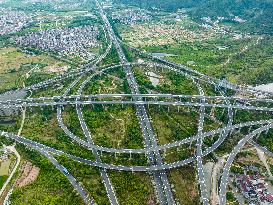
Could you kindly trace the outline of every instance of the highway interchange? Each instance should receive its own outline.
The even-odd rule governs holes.
[[[122,41],[117,38],[115,33],[104,12],[100,2],[96,0],[98,10],[110,40],[109,45],[105,52],[94,61],[76,70],[55,78],[24,88],[25,91],[29,91],[36,90],[47,87],[56,82],[63,81],[67,79],[75,79],[66,90],[62,96],[34,98],[0,101],[0,110],[5,109],[54,106],[57,108],[57,118],[59,125],[65,133],[71,140],[88,149],[94,154],[96,161],[84,159],[44,145],[26,138],[2,131],[0,131],[0,135],[14,140],[36,150],[49,159],[67,178],[86,204],[95,204],[94,200],[84,189],[80,184],[52,155],[63,155],[71,159],[91,166],[100,168],[100,172],[110,203],[115,205],[119,204],[115,191],[107,172],[109,170],[140,172],[148,172],[154,182],[159,204],[177,204],[166,172],[171,169],[178,168],[185,165],[196,162],[200,194],[200,202],[206,205],[210,203],[204,176],[203,157],[215,151],[233,131],[248,127],[250,128],[259,126],[259,128],[251,132],[241,140],[234,148],[224,166],[219,187],[219,204],[226,204],[226,193],[229,180],[229,175],[231,166],[236,156],[245,144],[250,141],[255,146],[272,156],[273,154],[269,151],[251,139],[260,133],[273,128],[273,120],[265,120],[246,122],[238,124],[233,124],[234,114],[237,110],[245,110],[259,112],[265,112],[272,115],[273,109],[273,103],[272,94],[254,90],[251,88],[245,88],[222,81],[200,73],[184,66],[150,56],[153,62],[135,63],[128,62],[121,46]],[[95,144],[93,140],[82,113],[82,106],[87,105],[131,105],[135,106],[137,116],[144,139],[145,144],[145,148],[139,149],[121,149],[101,147]],[[162,145],[158,145],[157,139],[146,108],[147,105],[160,106],[166,106],[185,107],[195,107],[199,108],[199,113],[198,130],[197,134],[182,140]],[[132,69],[134,65],[151,66],[158,68],[169,69],[187,77],[193,81],[199,91],[199,95],[141,94]],[[106,71],[116,69],[122,67],[124,70],[132,94],[114,94],[82,95],[82,91],[93,78],[98,75],[109,75]],[[144,154],[148,157],[150,164],[147,166],[126,166],[103,163],[99,155],[103,152],[117,154]],[[169,149],[194,142],[196,140],[196,151],[195,155],[181,161],[169,163],[165,163],[160,153]],[[228,121],[226,126],[206,132],[204,130],[205,112],[207,108],[220,108],[228,110]],[[79,121],[86,140],[81,139],[69,130],[64,123],[62,117],[62,109],[69,105],[74,105],[76,109]],[[206,96],[200,84],[202,82],[206,82],[218,88],[223,88],[235,91],[240,91],[254,93],[258,96],[260,95],[267,96],[267,98],[250,98],[231,96],[225,96],[225,92],[221,91],[221,96]],[[98,67],[97,64],[103,60],[111,50],[112,46],[115,47],[120,59],[121,64],[108,66]],[[214,136],[219,134],[219,138],[214,142],[212,146],[204,148],[203,140],[208,137]],[[90,73],[94,73],[83,81],[75,96],[69,96],[69,92],[78,84],[82,78]]]

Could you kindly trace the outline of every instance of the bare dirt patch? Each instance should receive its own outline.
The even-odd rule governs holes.
[[[69,67],[70,66],[65,66],[53,65],[55,66],[50,66],[46,67],[45,71],[49,73],[64,73],[68,71]]]
[[[24,162],[21,169],[21,173],[19,178],[17,180],[15,184],[16,187],[23,187],[29,184],[30,184],[36,180],[39,174],[40,168],[34,166],[31,162],[27,161],[25,162]]]

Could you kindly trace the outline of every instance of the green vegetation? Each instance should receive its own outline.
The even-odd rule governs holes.
[[[195,134],[196,134],[197,127],[198,117],[197,113],[183,108],[182,107],[178,113],[176,108],[170,108],[168,113],[168,109],[165,107],[150,107],[149,112],[149,113],[153,120],[153,124],[158,140],[159,144],[164,144],[179,140],[181,140],[194,135]]]
[[[6,176],[0,176],[0,187],[1,189],[8,178],[7,174]]]
[[[218,17],[225,17],[231,19],[235,17],[235,16],[239,16],[247,20],[247,23],[242,27],[239,23],[237,27],[252,33],[272,34],[273,19],[272,12],[273,1],[271,0],[262,1],[250,0],[239,1],[233,0],[224,0],[220,1],[214,0],[186,0],[182,1],[178,0],[139,0],[135,1],[125,0],[114,0],[115,3],[122,3],[131,5],[147,9],[152,9],[156,10],[156,8],[170,12],[174,12],[178,9],[186,8],[191,16],[199,20],[202,17],[212,17],[212,19],[216,19]]]
[[[32,140],[57,149],[62,150],[66,152],[80,157],[87,158],[93,160],[94,158],[90,150],[88,150],[82,146],[79,150],[79,145],[74,143],[73,140],[68,137],[59,126],[57,121],[57,117],[55,111],[50,108],[45,108],[41,111],[38,109],[34,109],[27,112],[25,121],[25,125],[22,131],[22,136]]]
[[[161,93],[182,94],[198,94],[196,86],[191,79],[189,79],[183,75],[181,74],[177,74],[172,71],[167,71],[161,72],[158,68],[158,70],[151,69],[151,72],[154,72],[157,76],[158,74],[159,83],[157,86],[153,86],[151,81],[149,78],[147,72],[150,70],[145,69],[137,68],[133,70],[137,81],[139,85],[140,92],[144,94],[146,94],[150,92]]]
[[[130,205],[141,204],[146,205],[151,204],[155,204],[155,197],[153,192],[153,188],[148,174],[144,173],[140,173],[120,172],[112,172],[112,170],[109,174],[116,191],[118,199],[122,205]]]
[[[176,199],[181,203],[189,205],[195,205],[199,204],[199,196],[197,182],[195,169],[192,165],[188,165],[183,167],[176,169],[171,170],[168,174],[170,181],[170,183],[174,185],[175,195]]]
[[[166,48],[164,46],[148,47],[144,49],[150,52],[154,51],[175,54],[178,56],[167,58],[170,60],[180,64],[186,65],[190,62],[194,62],[194,65],[188,65],[191,67],[202,72],[220,79],[226,78],[231,82],[241,84],[248,84],[252,85],[270,83],[272,78],[272,69],[273,61],[271,57],[273,48],[272,39],[271,37],[266,37],[262,39],[258,40],[258,37],[255,37],[251,40],[243,40],[235,41],[230,38],[221,38],[204,42],[187,42],[176,45],[171,45]],[[230,47],[225,50],[220,50],[215,45],[227,45]]]
[[[25,148],[21,144],[17,146],[23,159],[31,161],[34,165],[40,168],[40,172],[38,177],[36,181],[31,184],[21,188],[15,188],[11,197],[11,203],[14,205],[21,205],[54,204],[61,204],[82,205],[84,204],[79,196],[76,191],[74,191],[72,186],[64,175],[51,164],[45,157],[34,151],[31,151]]]
[[[97,105],[93,107],[87,106],[89,107],[84,107],[83,111],[85,119],[91,133],[92,133],[95,144],[108,147],[131,148],[138,148],[143,146],[142,141],[138,138],[142,138],[141,132],[138,123],[137,117],[136,117],[134,108],[130,106],[124,106],[123,108],[120,106],[105,106],[103,107]]]
[[[12,160],[8,159],[5,161],[1,162],[0,171],[0,176],[7,176],[9,172],[11,161]]]
[[[233,193],[231,192],[227,192],[226,195],[227,200],[229,203],[236,204],[238,203],[239,204],[236,199]]]
[[[238,174],[244,174],[244,172],[243,168],[232,165],[230,169],[230,172]]]
[[[1,189],[8,178],[8,176],[0,176],[0,189]]]
[[[59,62],[52,58],[46,55],[36,55],[32,56],[24,53],[13,47],[4,48],[0,49],[0,73],[1,83],[0,92],[3,92],[7,90],[14,89],[19,87],[23,87],[24,81],[28,85],[39,82],[43,80],[47,79],[56,75],[51,73],[47,72],[47,70],[50,66],[49,65],[59,66],[63,66],[64,64]],[[29,72],[29,78],[25,75]],[[30,72],[31,70],[35,70],[35,72]]]
[[[265,146],[269,151],[273,152],[273,131],[271,128],[267,134],[263,133],[261,134],[257,140],[257,141],[261,146]]]
[[[88,95],[92,94],[109,93],[120,93],[124,92],[124,77],[125,75],[122,69],[116,69],[106,71],[105,73],[100,74],[98,73],[93,75],[92,79],[89,81],[83,91],[83,94],[87,94]],[[108,75],[108,76],[106,75],[107,73]]]
[[[132,46],[137,47],[150,53],[163,53],[172,54],[175,56],[166,57],[168,60],[185,65],[201,72],[221,79],[225,78],[232,83],[252,85],[271,83],[273,62],[272,57],[273,43],[273,39],[271,35],[262,35],[263,33],[272,32],[272,28],[269,32],[270,25],[257,23],[257,28],[261,25],[265,26],[265,31],[259,31],[250,20],[245,23],[234,23],[227,25],[227,22],[219,22],[219,27],[227,32],[216,32],[217,28],[209,29],[205,29],[199,19],[188,17],[183,18],[179,21],[175,21],[175,18],[170,18],[170,14],[166,14],[157,21],[156,17],[148,23],[143,23],[128,25],[124,25],[117,23],[114,24],[121,36],[123,40]],[[257,2],[253,3],[253,5],[250,0],[244,3],[249,7],[255,7]],[[266,5],[273,2],[269,1],[261,6],[267,10]],[[219,4],[213,1],[213,6],[204,8],[209,9]],[[260,17],[256,16],[254,22]],[[238,8],[242,2],[240,1]],[[237,2],[234,6],[236,8]]]
[[[77,181],[81,182],[84,188],[94,200],[97,204],[102,204],[109,205],[110,203],[108,199],[106,191],[98,168],[91,167],[87,165],[66,159],[65,157],[58,157],[58,161],[64,166],[65,166],[70,173],[77,179]]]

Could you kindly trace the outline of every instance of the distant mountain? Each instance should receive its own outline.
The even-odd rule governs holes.
[[[273,0],[262,0],[264,1],[256,0],[208,0],[197,6],[192,10],[192,15],[196,17],[201,17],[208,16],[214,18],[219,17],[217,16],[232,18],[238,16],[242,18],[247,20],[247,24],[241,27],[249,31],[254,33],[273,34]]]
[[[190,11],[191,15],[196,18],[207,17],[215,18],[218,17],[225,17],[230,18],[238,16],[248,21],[242,28],[250,32],[256,33],[269,34],[273,34],[273,0],[133,0],[114,0],[115,3],[122,3],[148,9],[157,8],[162,9],[168,11],[175,11],[180,8],[191,8]]]
[[[206,0],[132,0],[113,0],[114,3],[121,3],[136,6],[143,8],[150,9],[155,8],[162,9],[168,11],[174,11],[178,9],[179,8],[185,8],[194,7],[203,2]]]

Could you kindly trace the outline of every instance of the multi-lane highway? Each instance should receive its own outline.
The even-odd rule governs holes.
[[[109,36],[109,44],[104,53],[95,60],[81,67],[80,69],[71,71],[65,74],[28,87],[24,89],[26,91],[37,90],[51,85],[56,82],[77,78],[69,86],[62,96],[58,96],[12,100],[0,100],[0,113],[3,109],[39,107],[50,106],[57,106],[57,118],[59,125],[67,136],[73,141],[90,150],[95,156],[95,161],[84,159],[44,145],[26,138],[9,133],[0,131],[0,135],[14,140],[38,151],[45,156],[64,174],[83,199],[86,204],[95,204],[93,199],[67,170],[61,165],[57,161],[52,154],[65,156],[71,159],[100,169],[100,173],[102,178],[111,204],[117,205],[118,201],[114,188],[107,173],[108,170],[144,172],[150,173],[154,181],[159,203],[172,205],[176,203],[166,171],[186,165],[190,163],[196,162],[200,193],[201,194],[200,201],[206,205],[210,203],[204,175],[203,158],[217,149],[231,132],[246,127],[260,126],[260,128],[251,133],[241,140],[230,155],[224,168],[221,179],[220,188],[220,204],[226,204],[225,194],[231,165],[241,148],[256,135],[273,127],[273,120],[264,120],[241,123],[233,125],[234,111],[241,110],[257,112],[273,113],[273,103],[272,94],[264,92],[257,91],[251,88],[247,88],[214,78],[193,70],[185,66],[179,65],[147,54],[151,62],[135,63],[137,62],[128,62],[121,46],[122,41],[117,38],[110,23],[101,6],[99,1],[96,0],[98,10],[103,22],[106,31],[105,35]],[[134,105],[144,139],[145,148],[139,149],[121,149],[102,147],[95,144],[85,121],[82,110],[82,105]],[[199,114],[198,131],[196,135],[189,137],[185,139],[162,145],[158,145],[157,140],[150,118],[146,109],[147,105],[169,106],[184,107],[195,107],[199,109]],[[199,95],[167,94],[141,94],[132,69],[133,66],[138,66],[143,69],[150,67],[170,70],[191,79],[199,92]],[[107,71],[123,67],[126,77],[132,94],[114,94],[82,95],[82,91],[91,80],[96,76],[102,74],[110,76]],[[132,155],[144,154],[148,157],[150,164],[147,166],[128,166],[104,163],[101,159],[101,154],[103,152],[115,154],[124,153]],[[228,120],[227,125],[217,129],[206,132],[204,132],[204,127],[206,112],[206,108],[220,108],[228,110]],[[182,145],[191,143],[196,141],[196,153],[184,160],[168,163],[164,163],[162,158],[160,152],[166,152],[167,149],[178,148]],[[69,130],[64,123],[62,117],[62,108],[70,105],[74,105],[76,109],[79,121],[85,137],[84,140]],[[107,55],[110,51],[113,45],[114,46],[120,58],[120,65],[115,65],[97,66]],[[268,98],[260,97],[249,98],[234,96],[225,96],[221,88],[254,94],[258,96],[261,94]],[[201,82],[206,82],[220,90],[221,96],[206,96],[201,86]],[[203,139],[218,135],[218,139],[209,147],[204,146]],[[69,92],[79,84],[85,78],[86,78],[80,85],[76,95],[69,96]],[[273,155],[270,151],[251,140],[253,145],[260,148],[271,156]],[[143,52],[138,51],[143,55]]]
[[[233,102],[233,104],[238,103],[244,104],[249,103],[263,103],[269,105],[269,107],[273,106],[273,99],[267,98],[248,98],[238,97],[230,96],[232,97],[218,96],[209,96],[191,95],[187,95],[161,94],[162,93],[154,94],[121,94],[117,93],[115,94],[106,94],[86,95],[58,96],[48,97],[32,98],[12,100],[4,100],[0,101],[0,104],[17,103],[31,102],[48,101],[53,101],[53,100],[57,101],[61,99],[66,100],[74,100],[77,98],[84,99],[88,99],[92,98],[97,99],[109,98],[118,99],[130,99],[141,98],[146,100],[147,99],[153,99],[154,101],[158,100],[162,98],[167,98],[180,101],[192,101],[190,102],[197,101],[195,102],[202,100],[200,99],[204,99],[207,101],[214,102],[215,104],[218,103],[228,100]],[[96,72],[93,76],[98,75],[103,72],[107,72],[110,68],[106,68],[104,69]]]
[[[160,172],[156,172],[152,173],[155,181],[157,193],[159,197],[160,204],[176,204],[171,189],[166,172],[162,171]],[[139,120],[142,131],[144,137],[145,145],[149,147],[157,146],[157,140],[147,113],[146,109],[144,105],[136,105],[136,113]],[[104,23],[110,37],[117,50],[121,63],[128,63],[128,62],[121,46],[115,34],[111,25],[108,20],[108,19],[103,10],[103,9],[98,0],[95,1],[99,10],[99,13]],[[139,94],[139,88],[131,68],[130,66],[124,66],[124,69],[129,86],[133,94]],[[154,153],[149,155],[150,163],[162,165],[163,163],[161,156],[159,152]]]
[[[114,188],[111,182],[107,172],[106,169],[101,169],[100,172],[104,184],[107,192],[107,194],[111,204],[113,205],[117,205],[119,204],[115,193]],[[84,117],[82,111],[81,106],[76,106],[77,115],[80,122],[81,127],[86,138],[89,146],[95,145],[94,144],[94,140],[93,142],[92,136],[90,132],[84,119]],[[77,92],[77,95],[81,95],[81,94],[89,81],[91,80],[94,75],[91,75],[83,82]],[[102,162],[98,151],[96,149],[92,149],[94,155],[95,155],[97,163],[98,162]]]
[[[208,191],[206,185],[204,170],[202,159],[202,155],[203,139],[201,136],[197,141],[196,146],[196,158],[197,166],[198,180],[200,188],[201,196],[201,201],[202,201],[204,205],[208,205],[209,203]],[[198,135],[200,135],[203,133],[205,117],[205,107],[203,106],[201,106],[199,110],[200,115],[199,116],[198,131]],[[193,79],[193,81],[196,85],[198,89],[199,93],[200,96],[204,96],[205,94],[200,84]],[[200,101],[202,104],[205,103],[205,98],[202,98]]]
[[[175,204],[175,203],[171,189],[167,176],[166,172],[163,170],[158,172],[152,172],[153,178],[155,183],[157,196],[160,204]],[[145,107],[142,105],[136,105],[136,114],[139,120],[140,126],[143,134],[146,147],[152,147],[157,145],[157,141]],[[104,14],[102,8],[100,12],[104,19],[104,20],[108,28],[109,33],[113,37],[115,45],[122,63],[127,63],[127,60],[120,45],[117,40],[117,39],[109,22]],[[135,78],[130,66],[124,66],[124,72],[125,70],[127,80],[132,93],[135,94],[139,94],[138,85]],[[163,162],[159,152],[158,151],[154,153],[149,153],[149,159],[151,164],[163,164]],[[140,99],[141,98],[135,98]]]
[[[161,101],[151,100],[147,100],[138,98],[137,100],[117,100],[115,99],[111,101],[107,100],[103,100],[100,98],[92,98],[80,100],[78,96],[78,100],[69,100],[63,101],[61,96],[59,102],[55,99],[51,101],[47,100],[48,101],[33,102],[29,101],[25,102],[20,102],[16,101],[10,102],[0,102],[0,109],[22,108],[35,107],[57,106],[78,105],[132,105],[141,106],[148,105],[169,106],[173,106],[180,107],[178,106],[189,107],[204,107],[217,108],[230,109],[228,108],[239,110],[259,111],[273,113],[273,107],[264,107],[266,106],[258,107],[249,105],[239,104],[224,104],[218,103],[220,104],[206,103],[195,102],[173,101],[167,101],[171,98],[161,98]]]
[[[95,205],[95,203],[94,201],[88,194],[80,184],[74,177],[74,176],[70,174],[66,168],[60,164],[59,163],[52,155],[45,151],[41,151],[40,149],[40,153],[44,155],[60,172],[64,174],[69,181],[77,192],[79,193],[83,200],[84,200],[85,204],[88,204]]]

